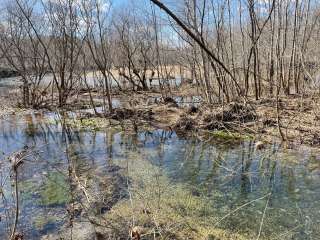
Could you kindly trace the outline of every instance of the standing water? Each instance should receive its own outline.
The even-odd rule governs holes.
[[[10,190],[9,164],[5,157],[27,146],[34,152],[19,169],[20,209],[18,231],[24,234],[25,239],[38,239],[47,234],[56,233],[68,219],[67,207],[72,197],[72,186],[68,179],[68,168],[71,158],[79,175],[91,176],[113,166],[134,166],[127,169],[129,177],[133,167],[148,166],[140,169],[146,177],[154,178],[154,172],[147,169],[152,168],[167,179],[168,187],[174,191],[181,186],[189,192],[190,196],[205,204],[205,208],[193,213],[197,218],[206,223],[206,225],[260,239],[320,239],[320,153],[314,149],[302,148],[295,150],[286,150],[279,147],[276,143],[268,146],[263,150],[255,150],[254,144],[251,140],[232,142],[217,141],[214,137],[201,141],[196,137],[182,138],[175,133],[162,130],[147,131],[132,135],[113,128],[103,131],[90,131],[76,130],[65,132],[59,124],[55,123],[56,114],[39,114],[12,115],[0,121],[0,142],[2,157],[0,168],[3,197],[0,206],[0,238],[4,239],[10,228],[8,224],[14,197]],[[186,221],[194,215],[184,216],[187,212],[180,209],[180,213]],[[131,194],[121,196],[123,202]],[[127,184],[135,184],[132,179]],[[135,180],[140,181],[138,175]]]

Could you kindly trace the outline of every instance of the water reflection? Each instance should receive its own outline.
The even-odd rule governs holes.
[[[318,151],[310,149],[283,150],[276,144],[270,145],[265,151],[256,151],[252,141],[239,142],[233,145],[213,141],[201,141],[196,138],[183,139],[172,132],[160,130],[129,134],[112,129],[104,132],[80,131],[53,123],[57,115],[40,113],[21,116],[12,116],[0,122],[0,149],[7,155],[27,145],[34,148],[37,155],[21,167],[20,184],[22,200],[21,217],[19,229],[25,233],[27,239],[38,239],[42,234],[55,231],[67,219],[66,206],[73,198],[72,193],[73,187],[68,178],[70,159],[75,165],[76,173],[85,175],[96,174],[100,171],[107,172],[108,166],[121,165],[131,152],[160,168],[169,178],[172,185],[181,183],[189,187],[194,195],[210,199],[209,203],[214,209],[215,218],[222,218],[227,214],[251,201],[253,202],[219,222],[219,227],[233,230],[242,233],[259,231],[260,223],[264,215],[264,222],[262,236],[268,238],[282,236],[281,239],[320,239],[320,200],[320,168]],[[260,202],[254,200],[271,193],[270,198],[263,198]],[[4,236],[5,225],[1,224],[0,236]],[[0,206],[0,213],[4,214],[4,206]],[[266,203],[268,209],[264,214]]]

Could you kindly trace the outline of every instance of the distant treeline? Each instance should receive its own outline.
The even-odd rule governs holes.
[[[0,68],[0,78],[6,78],[19,76],[18,72],[11,69],[5,68]]]

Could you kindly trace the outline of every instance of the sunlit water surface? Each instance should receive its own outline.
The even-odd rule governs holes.
[[[19,169],[20,209],[20,216],[18,230],[24,234],[26,239],[39,239],[42,235],[55,232],[67,219],[66,206],[69,200],[70,188],[67,179],[68,162],[71,158],[75,161],[80,172],[106,168],[124,159],[130,153],[148,153],[141,155],[149,162],[163,170],[173,184],[183,183],[196,195],[212,199],[216,214],[221,218],[231,212],[233,212],[217,226],[236,232],[259,232],[262,217],[264,218],[262,234],[277,239],[320,239],[320,156],[317,150],[306,148],[301,148],[294,150],[285,150],[274,144],[261,151],[255,151],[254,142],[227,143],[208,138],[204,142],[194,138],[179,137],[176,133],[159,130],[134,134],[128,134],[111,129],[106,131],[73,131],[66,134],[58,124],[53,124],[52,120],[58,117],[52,114],[28,114],[21,116],[10,116],[0,121],[0,148],[2,156],[0,179],[6,199],[0,204],[0,236],[2,240],[8,230],[6,215],[12,203],[11,188],[5,186],[11,181],[8,177],[9,164],[5,157],[27,145],[35,153]],[[53,216],[59,216],[59,220],[49,221]],[[234,211],[250,201],[254,202]],[[271,197],[264,197],[269,193]]]

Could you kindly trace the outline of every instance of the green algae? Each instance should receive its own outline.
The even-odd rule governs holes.
[[[40,231],[46,228],[46,226],[55,224],[61,220],[58,216],[50,215],[37,215],[33,220],[33,224],[34,228],[38,231]]]
[[[42,205],[49,206],[64,205],[68,203],[71,199],[69,187],[67,183],[66,177],[61,173],[59,172],[51,172],[47,177],[43,185],[40,190],[39,195],[40,193],[40,202]]]
[[[26,201],[31,201],[34,197],[39,191],[39,182],[37,182],[31,179],[27,180],[19,182],[19,187],[20,197],[24,203],[25,200]]]

